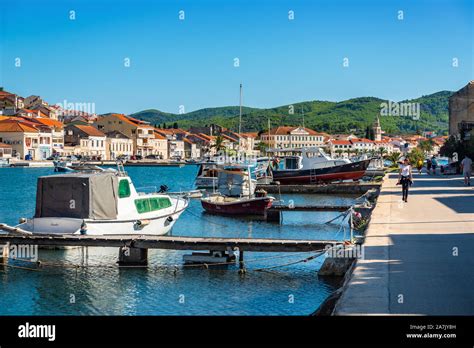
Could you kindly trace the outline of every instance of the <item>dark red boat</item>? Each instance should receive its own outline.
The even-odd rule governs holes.
[[[216,169],[218,176],[217,184],[218,188],[218,193],[201,199],[202,206],[207,212],[216,214],[229,215],[264,215],[267,209],[271,208],[274,198],[269,196],[264,190],[255,191],[256,184],[256,180],[251,177],[252,171],[250,166],[240,165],[233,165],[220,169]]]
[[[202,198],[201,201],[202,206],[207,212],[216,214],[229,215],[264,215],[265,213],[272,205],[274,198],[269,196],[263,197],[245,198],[247,197],[228,197],[219,195]]]

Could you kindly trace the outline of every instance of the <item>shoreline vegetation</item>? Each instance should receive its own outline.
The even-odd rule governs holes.
[[[389,101],[374,97],[359,97],[337,102],[312,100],[270,108],[263,108],[243,107],[242,124],[242,131],[246,132],[267,130],[269,121],[272,126],[299,126],[304,123],[306,127],[323,132],[334,133],[347,133],[354,129],[365,131],[366,127],[373,123],[373,115],[379,115],[384,106]],[[447,135],[448,129],[448,99],[454,93],[450,91],[442,91],[408,100],[401,101],[398,103],[409,103],[419,105],[420,111],[419,119],[393,113],[380,117],[381,126],[388,133],[400,133],[405,134],[426,131],[434,131],[442,135]],[[209,107],[185,113],[173,113],[165,112],[155,109],[148,109],[133,113],[129,116],[148,122],[158,127],[167,128],[175,127],[186,128],[217,124],[230,129],[238,129],[239,121],[239,106],[225,106],[223,107]]]

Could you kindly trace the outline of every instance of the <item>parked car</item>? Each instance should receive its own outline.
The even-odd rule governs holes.
[[[118,157],[117,155],[116,160],[126,161],[130,159],[130,156],[126,155],[121,155],[119,156]]]
[[[158,155],[149,155],[144,158],[148,159],[162,159],[162,156]]]
[[[142,160],[143,158],[143,156],[139,155],[133,155],[131,158],[131,160]]]
[[[445,175],[453,175],[460,174],[460,167],[459,162],[454,162],[444,165],[440,166],[440,172]]]

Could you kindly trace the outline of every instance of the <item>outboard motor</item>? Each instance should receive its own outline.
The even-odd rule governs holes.
[[[169,190],[168,186],[166,185],[161,185],[160,188],[161,189],[157,192],[159,193],[163,193]]]

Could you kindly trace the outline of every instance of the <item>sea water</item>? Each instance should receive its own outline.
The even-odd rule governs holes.
[[[246,253],[245,260],[247,271],[244,275],[238,273],[238,264],[205,269],[201,267],[183,267],[182,257],[191,251],[149,250],[149,266],[144,268],[117,268],[118,248],[96,248],[90,247],[61,250],[39,250],[39,258],[45,266],[40,268],[23,261],[9,261],[10,266],[0,266],[0,315],[308,315],[315,311],[333,290],[335,285],[326,280],[318,279],[317,272],[323,261],[321,257],[308,262],[300,262],[311,254],[305,253]],[[182,236],[301,239],[342,239],[347,230],[343,231],[338,224],[324,224],[338,213],[304,212],[284,212],[282,224],[269,223],[246,218],[224,217],[207,214],[202,210],[199,200],[192,199],[189,207],[176,223],[171,234]],[[36,190],[36,181],[39,176],[54,174],[52,168],[0,168],[0,222],[15,225],[20,217],[31,217],[34,213]],[[137,188],[142,187],[146,190],[166,184],[171,191],[190,190],[197,172],[197,166],[181,167],[125,167]],[[309,195],[277,195],[276,199],[282,199],[285,203],[332,204],[342,205],[353,203],[355,196]]]

